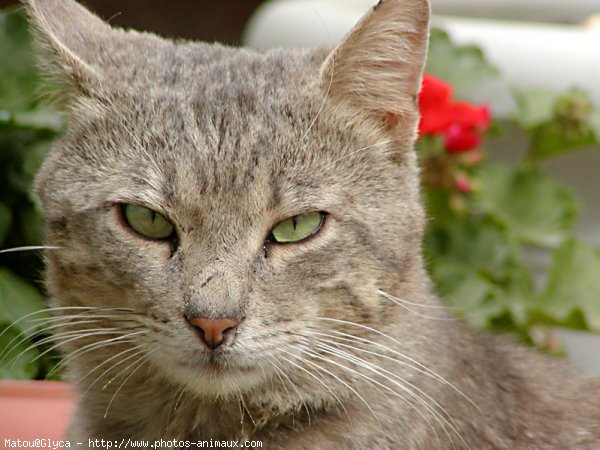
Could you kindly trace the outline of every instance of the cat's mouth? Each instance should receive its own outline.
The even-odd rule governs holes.
[[[215,376],[233,376],[237,374],[250,374],[261,370],[258,367],[252,364],[247,364],[243,356],[231,351],[228,349],[216,349],[206,354],[204,358],[199,359],[196,364],[197,369]]]
[[[223,345],[213,349],[208,348],[201,342],[190,341],[175,351],[169,346],[161,347],[150,356],[155,366],[169,378],[175,378],[195,392],[202,395],[227,395],[242,391],[248,391],[266,382],[266,379],[270,377],[270,370],[254,356],[234,345]]]
[[[174,377],[198,394],[205,395],[227,395],[235,393],[248,391],[265,381],[265,370],[257,366],[240,364],[233,355],[225,355],[224,352],[213,351],[198,358],[191,358],[187,362],[181,361],[176,363],[168,362],[164,359],[157,361],[162,371],[166,371],[169,377]]]
[[[230,355],[227,355],[217,350],[218,351],[211,351],[207,356],[206,361],[200,362],[200,367],[205,370],[219,372],[234,371],[239,370],[243,371],[246,370],[252,370],[249,368],[244,368],[232,363]]]

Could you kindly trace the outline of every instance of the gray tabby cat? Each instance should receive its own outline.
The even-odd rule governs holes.
[[[60,248],[47,252],[47,286],[56,315],[55,338],[65,352],[69,376],[81,395],[68,437],[81,443],[89,438],[260,440],[267,449],[433,449],[437,448],[560,449],[600,448],[600,383],[577,378],[561,365],[490,336],[475,333],[441,308],[424,268],[421,247],[425,218],[420,199],[417,163],[413,147],[418,119],[416,100],[427,48],[429,7],[426,0],[384,0],[374,7],[332,53],[313,50],[252,51],[209,44],[166,40],[154,35],[113,28],[72,0],[28,0],[26,6],[44,52],[43,65],[61,87],[59,95],[68,112],[67,131],[48,156],[36,182],[47,220],[47,243]]]

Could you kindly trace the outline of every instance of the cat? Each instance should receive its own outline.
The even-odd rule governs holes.
[[[47,221],[46,282],[54,315],[54,338],[64,352],[67,376],[80,395],[67,438],[90,446],[88,439],[137,439],[194,442],[202,440],[259,441],[268,449],[600,449],[600,382],[575,376],[564,364],[512,345],[497,337],[477,333],[445,310],[435,296],[423,262],[421,243],[425,225],[414,146],[418,120],[417,100],[428,43],[429,3],[425,0],[382,0],[366,14],[335,50],[246,50],[211,44],[168,40],[155,35],[113,28],[73,0],[25,0],[44,70],[67,114],[66,133],[53,147],[37,177],[36,188]]]

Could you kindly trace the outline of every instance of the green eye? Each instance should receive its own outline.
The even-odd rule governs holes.
[[[123,214],[128,225],[134,230],[145,237],[153,239],[164,239],[168,238],[173,234],[174,228],[172,224],[162,215],[152,210],[142,206],[133,204],[125,204],[123,207]]]
[[[291,217],[281,222],[272,229],[272,239],[278,243],[290,243],[302,241],[319,231],[323,222],[324,217],[324,213],[320,212],[310,212]]]

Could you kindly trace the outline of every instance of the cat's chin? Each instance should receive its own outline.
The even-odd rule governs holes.
[[[214,397],[224,397],[235,396],[255,389],[266,382],[268,378],[267,369],[259,367],[243,367],[218,361],[183,365],[162,360],[154,362],[169,379],[174,379],[186,386],[192,391],[199,395]]]

